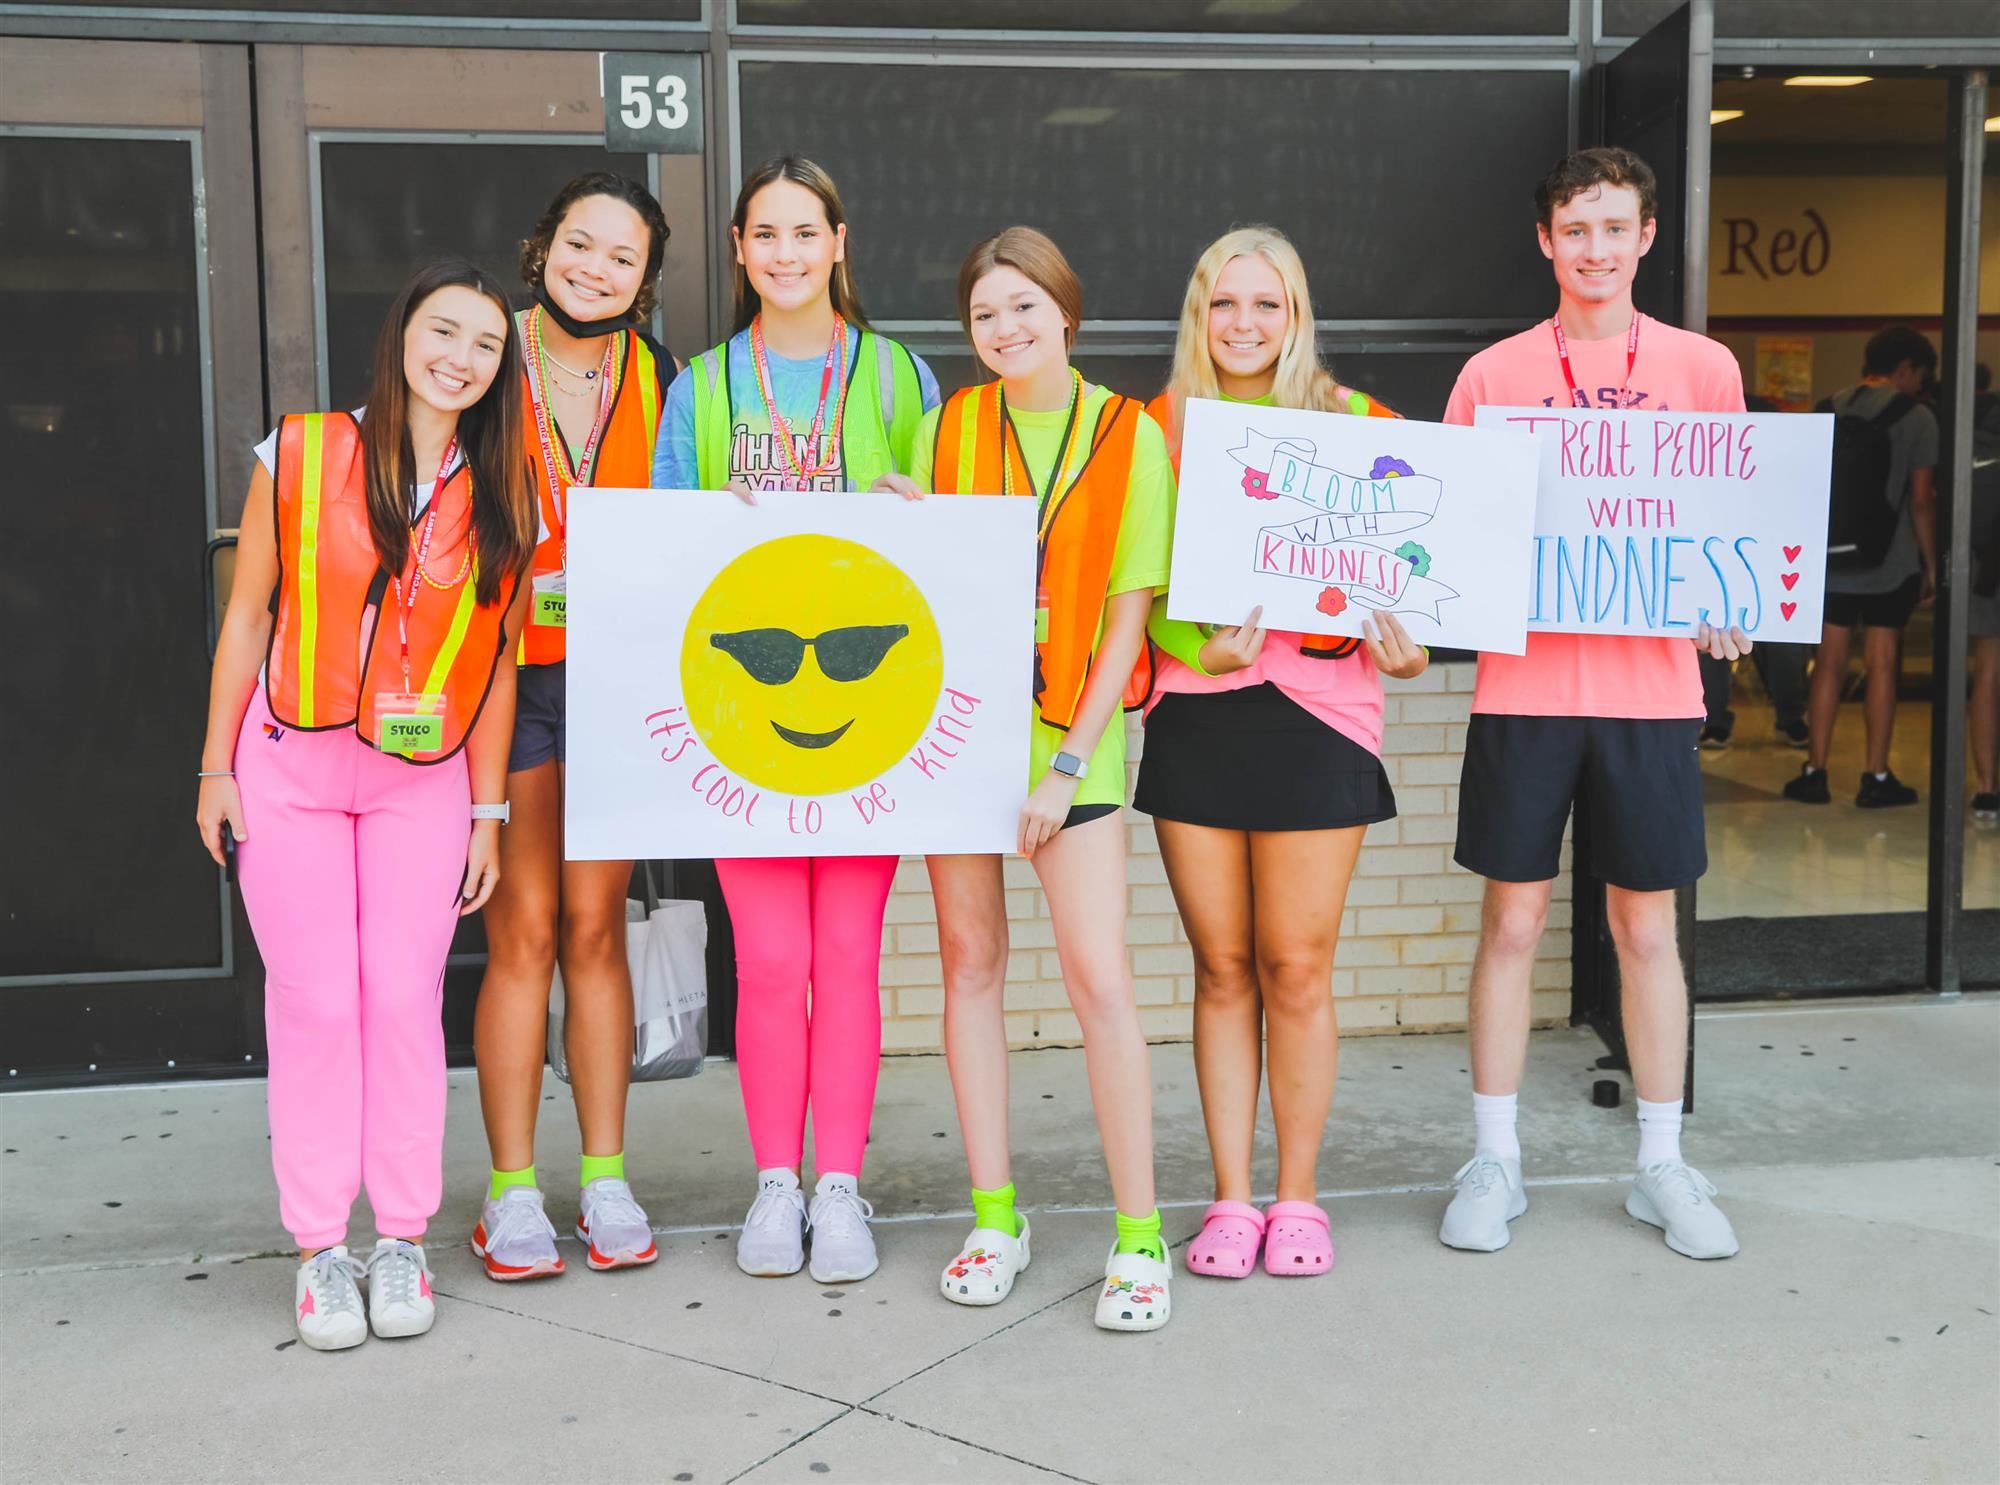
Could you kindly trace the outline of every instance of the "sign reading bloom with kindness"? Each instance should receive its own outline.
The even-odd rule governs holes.
[[[1187,405],[1168,613],[1206,623],[1240,623],[1254,605],[1263,605],[1266,626],[1302,632],[1356,636],[1370,613],[1393,611],[1420,643],[1520,652],[1525,642],[1525,611],[1514,585],[1527,570],[1537,454],[1532,439],[1442,425],[1191,399]]]

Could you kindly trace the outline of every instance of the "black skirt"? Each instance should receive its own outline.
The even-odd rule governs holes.
[[[1395,817],[1394,794],[1380,759],[1303,708],[1270,682],[1234,691],[1163,696],[1148,717],[1133,807],[1156,818],[1215,828],[1263,831],[1323,830],[1362,826]]]

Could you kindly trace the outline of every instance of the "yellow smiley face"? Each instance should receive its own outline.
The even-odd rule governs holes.
[[[776,792],[811,797],[856,788],[886,771],[911,748],[931,718],[942,684],[941,644],[929,604],[907,573],[871,549],[841,538],[809,534],[779,538],[749,549],[724,566],[695,603],[683,640],[681,674],[690,722],[721,764],[748,782]]]

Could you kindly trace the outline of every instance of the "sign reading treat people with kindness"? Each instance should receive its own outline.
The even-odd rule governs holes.
[[[1814,643],[1821,638],[1833,420],[1830,415],[1480,407],[1475,416],[1478,427],[1525,429],[1541,438],[1541,474],[1530,585],[1530,630],[1625,635],[1693,636],[1699,623],[1740,627],[1754,640]]]
[[[1171,617],[1213,624],[1238,624],[1259,604],[1265,626],[1305,633],[1357,636],[1372,613],[1393,612],[1418,643],[1521,653],[1526,643],[1520,578],[1528,566],[1539,454],[1533,440],[1514,432],[1192,399],[1186,403],[1168,610]]]
[[[894,495],[761,492],[754,508],[725,492],[573,489],[568,551],[566,849],[569,859],[1009,852],[1027,787],[1035,553],[1032,501],[937,498],[912,503]]]

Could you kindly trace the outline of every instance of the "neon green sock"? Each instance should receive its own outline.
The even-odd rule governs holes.
[[[533,1187],[537,1184],[534,1165],[517,1171],[502,1171],[496,1168],[491,1169],[488,1200],[498,1200],[506,1190],[516,1187]]]
[[[1130,1217],[1121,1212],[1116,1214],[1117,1240],[1116,1251],[1122,1253],[1143,1253],[1160,1262],[1166,1261],[1159,1210],[1156,1208],[1146,1217]]]
[[[971,1189],[971,1195],[976,1227],[996,1230],[1018,1237],[1020,1230],[1020,1220],[1015,1211],[1016,1189],[1011,1182],[1003,1187],[992,1190]]]
[[[624,1158],[622,1150],[612,1155],[604,1156],[582,1155],[580,1165],[580,1185],[586,1186],[595,1180],[607,1178],[625,1180]]]

